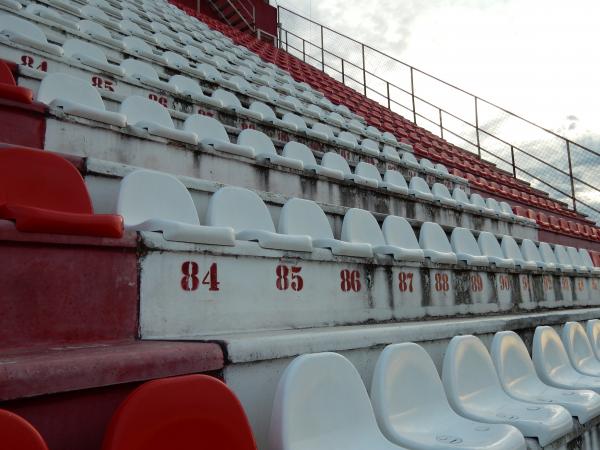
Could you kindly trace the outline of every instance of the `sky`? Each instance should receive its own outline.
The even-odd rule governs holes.
[[[278,0],[276,4],[286,7],[420,69],[479,96],[578,142],[600,152],[600,91],[598,84],[600,65],[598,46],[600,42],[600,0],[377,0],[361,1],[339,0]],[[527,141],[540,157],[551,160],[558,166],[566,167],[566,153],[557,142],[541,142],[540,137],[530,129],[519,127],[507,120],[500,120],[495,126],[502,137],[511,136],[523,143]],[[416,83],[424,97],[453,112],[471,115],[472,103],[425,80],[416,79]],[[574,158],[575,170],[590,181],[600,167],[600,157],[592,157],[583,152]],[[374,68],[374,72],[402,86],[406,78],[397,67],[382,64],[379,59],[371,58],[367,65]],[[319,42],[321,33],[314,26],[312,30],[302,25],[284,20],[284,27],[295,27]],[[333,40],[328,44],[343,56],[357,57],[357,51]],[[597,192],[585,191],[582,186],[581,193],[591,201],[599,201]]]

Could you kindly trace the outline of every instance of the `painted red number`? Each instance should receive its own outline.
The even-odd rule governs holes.
[[[561,280],[561,285],[563,289],[569,289],[570,285],[569,280],[567,277],[562,277]]]
[[[168,100],[166,97],[151,93],[148,96],[149,99],[157,102],[166,108],[168,107]]]
[[[591,281],[591,285],[592,289],[597,290],[598,288],[598,284],[597,280],[593,279]]]
[[[99,88],[97,89],[102,89],[106,90],[110,92],[114,92],[114,85],[113,81],[104,79],[98,76],[93,76],[92,79],[92,86]]]
[[[525,289],[529,289],[529,280],[527,276],[523,276],[521,277],[522,287]]]
[[[35,68],[35,69],[40,71],[47,72],[48,66],[48,65],[47,61],[43,60],[38,64],[36,65],[35,59],[31,56],[27,55],[23,55],[22,57],[21,55],[21,65],[23,65],[30,68]]]
[[[343,292],[353,291],[354,292],[359,292],[362,286],[360,280],[360,272],[357,270],[353,270],[343,269],[340,273],[340,277],[341,281],[340,283],[340,287]]]
[[[241,129],[256,129],[256,126],[253,124],[252,123],[242,122],[241,125]]]
[[[436,273],[435,276],[435,290],[439,292],[445,292],[449,291],[449,282],[448,275],[444,273]]]
[[[216,263],[212,263],[210,267],[208,273],[207,271],[202,280],[202,285],[209,285],[209,291],[219,291],[219,287],[220,283],[218,280],[218,271]]]
[[[278,265],[276,268],[276,285],[277,289],[282,290],[287,290],[290,288],[294,291],[298,292],[302,290],[304,285],[303,280],[300,274],[302,267],[296,266],[289,267],[285,265]]]
[[[471,289],[474,292],[482,292],[483,290],[483,280],[480,274],[475,274],[470,277],[470,281]]]
[[[404,272],[399,272],[398,276],[399,288],[401,292],[407,292],[405,291],[413,292],[413,278],[414,274],[410,272],[406,273]]]
[[[578,289],[580,292],[584,291],[584,281],[583,279],[579,279],[578,282]]]
[[[500,290],[509,290],[510,288],[510,279],[508,275],[501,275],[500,278]]]
[[[184,275],[181,280],[181,286],[183,290],[188,291],[194,291],[198,289],[199,284],[199,280],[198,276],[199,268],[198,264],[195,262],[187,261],[182,264],[181,270]]]
[[[544,290],[548,291],[551,290],[552,286],[552,278],[547,276],[544,276],[543,279],[543,284]]]

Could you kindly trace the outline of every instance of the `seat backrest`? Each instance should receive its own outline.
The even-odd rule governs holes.
[[[381,133],[379,129],[374,126],[370,125],[368,127],[367,125],[366,131],[369,133],[379,137],[381,136]]]
[[[259,131],[252,129],[243,129],[238,136],[237,142],[238,144],[253,148],[257,154],[262,153],[277,154],[275,147],[271,139],[265,134]]]
[[[233,228],[236,232],[249,229],[260,230],[275,232],[275,228],[270,214],[266,206],[260,197],[255,192],[239,187],[231,186],[227,186],[220,189],[212,195],[207,209],[206,218],[207,225],[212,226],[224,226]]]
[[[497,239],[493,233],[485,231],[481,231],[478,237],[478,244],[482,254],[486,256],[492,256],[498,258],[506,258],[499,243]]]
[[[313,104],[309,104],[307,107],[307,110],[310,111],[319,116],[322,116],[324,113],[323,109],[318,106]],[[307,94],[308,93],[303,94],[306,96]],[[314,97],[313,95],[313,99],[314,101]]]
[[[470,200],[473,205],[480,207],[487,208],[487,205],[485,201],[482,196],[476,193],[472,193],[470,197]]]
[[[304,129],[306,128],[306,124],[305,120],[301,117],[293,113],[288,113],[283,114],[282,120],[285,122],[295,125],[300,129]]]
[[[582,362],[586,360],[596,360],[595,355],[585,329],[579,322],[570,321],[563,324],[562,335],[562,342],[574,367],[579,367]]]
[[[511,207],[507,202],[503,201],[501,201],[500,204],[500,211],[504,213],[513,216],[514,214]]]
[[[201,72],[205,77],[217,79],[221,78],[221,74],[219,70],[214,66],[210,64],[206,63],[201,63],[196,66],[197,70]]]
[[[16,82],[12,73],[7,63],[3,61],[0,60],[0,83],[7,85],[16,86]]]
[[[111,34],[105,27],[98,23],[93,21],[84,19],[77,22],[80,31],[85,34],[99,36],[106,38],[112,38]]]
[[[498,213],[501,213],[502,211],[499,203],[496,199],[489,197],[486,199],[486,203],[487,207],[493,210]]]
[[[174,86],[181,92],[188,92],[203,96],[204,94],[201,87],[197,81],[186,76],[182,75],[173,75],[169,80],[169,84]]]
[[[563,344],[557,332],[551,326],[538,326],[535,330],[532,345],[532,358],[538,375],[549,374],[554,370],[561,367],[572,367]]]
[[[447,175],[449,174],[448,170],[446,166],[440,163],[436,163],[438,164],[435,164],[435,169],[442,173],[446,174]]]
[[[561,245],[557,244],[556,246],[555,244],[554,252],[557,260],[559,264],[565,265],[569,265],[569,266],[573,265],[573,262],[570,257],[565,247]]]
[[[413,176],[415,177],[412,177],[409,184],[409,188],[415,191],[427,194],[431,194],[430,188],[429,187],[426,181],[422,178],[418,176]]]
[[[420,249],[414,230],[408,221],[402,217],[392,215],[388,215],[384,220],[382,226],[382,230],[385,240],[388,245],[391,245],[406,249]]]
[[[225,128],[217,119],[207,116],[199,114],[195,114],[188,117],[185,121],[183,127],[185,131],[191,132],[196,134],[200,140],[205,138],[209,138],[225,142],[230,142],[229,137]]]
[[[98,91],[87,82],[82,79],[66,74],[60,73],[50,73],[43,78],[39,86],[37,96],[37,101],[48,104],[57,99],[66,100],[98,110],[105,110],[105,106],[101,96]]]
[[[523,381],[531,376],[536,378],[535,369],[533,363],[526,347],[519,335],[512,331],[501,331],[496,333],[491,345],[491,355],[500,381],[503,386],[507,387],[518,381]]]
[[[471,204],[471,202],[468,197],[467,193],[464,190],[459,187],[455,187],[452,194],[452,198],[456,200],[457,202],[467,204]]]
[[[240,87],[247,90],[251,90],[252,89],[252,85],[244,78],[239,75],[234,75],[229,78],[230,83],[235,83],[235,84]]]
[[[18,415],[6,410],[0,409],[0,424],[2,447],[8,450],[48,450],[47,446],[43,438],[37,430],[27,421]]]
[[[328,152],[323,155],[321,162],[321,166],[342,171],[343,175],[348,175],[352,173],[350,168],[346,160],[340,155],[334,152]]]
[[[167,109],[157,102],[143,97],[134,95],[128,97],[121,103],[120,112],[126,116],[128,124],[136,125],[135,124],[143,121],[157,124],[169,128],[175,128],[171,117]]]
[[[285,203],[280,212],[280,216],[278,226],[278,232],[282,234],[295,235],[307,235],[314,239],[333,239],[333,235],[331,226],[324,212],[314,201],[296,198],[292,198]]]
[[[152,48],[147,42],[140,38],[136,36],[126,36],[122,38],[122,42],[126,49],[135,52],[152,53]],[[133,25],[138,26],[132,22],[131,22]]]
[[[435,250],[436,251],[446,253],[453,253],[451,246],[445,233],[439,224],[431,222],[424,222],[421,226],[419,234],[419,245],[421,249]]]
[[[46,44],[48,42],[46,36],[42,30],[42,29],[37,26],[30,21],[22,19],[13,15],[4,14],[0,14],[0,35],[5,31],[12,32],[17,32],[26,36],[31,39],[40,43]]]
[[[393,142],[397,142],[396,136],[390,132],[389,131],[385,131],[382,136],[386,139]]]
[[[600,319],[592,319],[587,321],[586,325],[586,329],[589,341],[598,359],[600,359]]]
[[[121,180],[117,204],[117,213],[123,216],[126,225],[137,224],[150,219],[164,219],[196,225],[200,224],[195,205],[189,192],[183,183],[174,176],[170,174],[148,170],[140,169],[132,172]]]
[[[162,53],[162,56],[166,61],[168,65],[179,68],[187,68],[191,65],[188,60],[180,54],[172,51],[166,51]]]
[[[286,95],[284,98],[287,102],[293,105],[297,108],[302,108],[302,102],[297,98],[291,95]]]
[[[374,151],[379,152],[379,144],[373,140],[368,138],[366,138],[361,141],[361,145],[362,147],[370,149]]]
[[[405,162],[414,165],[418,165],[418,162],[413,153],[409,152],[402,152],[401,159]]]
[[[421,346],[414,343],[401,343],[387,346],[381,353],[376,363],[373,374],[371,386],[371,398],[374,410],[379,423],[385,434],[392,429],[401,430],[405,427],[413,428],[415,423],[410,416],[420,419],[434,413],[441,414],[450,409],[443,386],[434,363],[426,351]],[[397,420],[400,416],[405,420]]]
[[[580,248],[578,251],[580,259],[580,261],[582,265],[590,269],[594,269],[594,265],[591,257],[589,253],[586,249]]]
[[[332,112],[328,114],[328,118],[331,120],[332,120],[341,124],[345,124],[345,120],[342,115],[336,112]]]
[[[523,256],[526,261],[543,262],[543,260],[539,250],[535,243],[529,239],[523,239],[521,246],[521,251]]]
[[[232,107],[242,107],[241,103],[237,96],[233,93],[220,88],[213,91],[211,96],[215,99],[222,101],[225,106]]]
[[[456,411],[460,414],[465,411],[464,404],[477,401],[477,397],[488,394],[495,394],[503,392],[492,360],[485,346],[478,337],[470,335],[456,336],[448,344],[444,357],[442,375],[443,382],[449,402]]]
[[[83,56],[105,64],[108,62],[105,53],[97,46],[87,42],[77,39],[67,39],[62,46],[65,56],[72,57]]]
[[[554,252],[549,244],[545,242],[540,242],[539,247],[539,251],[543,262],[553,264],[558,264],[558,262],[554,253]]]
[[[575,248],[571,246],[567,246],[566,249],[570,259],[575,266],[584,266],[584,264],[580,257],[580,255],[576,248]]]
[[[185,450],[200,445],[204,448],[224,449],[257,450],[248,420],[241,404],[232,391],[222,382],[210,376],[194,374],[153,380],[143,384],[128,395],[112,417],[106,432],[102,450]]]
[[[408,188],[406,181],[403,174],[398,171],[392,169],[388,169],[384,174],[384,181],[389,184],[401,187]]]
[[[323,450],[330,448],[332,442],[343,441],[372,442],[374,435],[380,435],[369,397],[361,378],[353,364],[341,355],[334,353],[304,354],[293,360],[281,376],[274,399],[269,437],[271,449],[284,449],[307,448]]]
[[[523,256],[519,247],[515,240],[511,236],[505,235],[502,238],[501,245],[505,258],[512,259],[516,261],[520,261],[524,260]]]
[[[59,156],[48,152],[23,148],[13,147],[0,150],[0,190],[5,204],[16,206],[26,206],[71,213],[89,214],[93,213],[92,203],[81,174],[70,162]],[[15,217],[5,217],[10,219]]]
[[[249,110],[254,111],[260,113],[266,119],[276,119],[276,115],[272,108],[267,105],[264,103],[258,101],[254,101],[250,106]]]
[[[145,78],[157,81],[159,80],[158,74],[154,68],[149,64],[145,62],[130,58],[122,61],[120,66],[125,72],[127,76],[134,77],[141,76]]]
[[[279,94],[272,88],[268,86],[262,86],[258,88],[258,91],[266,96],[269,100],[274,101],[279,98]]]
[[[420,166],[426,169],[435,170],[434,164],[428,159],[426,158],[421,158],[419,162]]]
[[[357,165],[355,169],[355,174],[370,179],[375,180],[379,183],[382,181],[380,173],[377,167],[372,164],[360,161]]]
[[[316,161],[314,155],[310,149],[304,144],[298,142],[292,141],[288,141],[285,145],[283,149],[282,156],[294,159],[301,160],[305,166],[309,165],[316,165]]]
[[[319,122],[312,125],[314,126],[312,127],[313,131],[317,131],[325,134],[329,137],[327,138],[332,138],[335,136],[331,127],[325,124]]]
[[[382,151],[382,155],[389,158],[393,160],[399,160],[400,157],[397,150],[393,147],[389,145],[384,145]]]
[[[350,142],[357,146],[358,145],[358,141],[357,137],[353,133],[346,131],[342,131],[338,134],[338,138],[348,142]]]
[[[385,245],[383,234],[375,217],[368,211],[357,208],[351,208],[345,214],[342,226],[341,236],[341,240],[348,242],[363,243],[368,243],[374,246]]]
[[[432,194],[437,197],[449,199],[453,199],[447,187],[442,183],[434,183],[431,190]]]
[[[450,241],[451,241],[451,245],[455,253],[461,253],[469,255],[477,256],[481,256],[482,254],[480,249],[475,238],[470,230],[465,228],[460,227],[456,227],[452,230]]]

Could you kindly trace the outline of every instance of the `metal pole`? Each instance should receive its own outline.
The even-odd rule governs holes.
[[[444,132],[442,118],[442,112],[441,108],[438,108],[439,114],[439,119],[440,133],[442,140],[444,137]]]
[[[569,174],[570,182],[571,186],[572,198],[573,207],[574,211],[577,211],[576,199],[574,183],[572,167],[571,153],[570,148],[570,142],[566,139],[566,144],[568,160]]]
[[[414,71],[412,65],[410,68],[410,72],[411,92],[412,101],[413,117],[413,121],[416,125],[417,122],[416,107],[415,99],[414,80]]]
[[[479,132],[478,110],[478,98],[474,96],[475,106],[475,118],[476,138],[478,153],[478,155],[481,159],[481,150]]]
[[[322,65],[322,69],[323,73],[325,71],[324,52],[324,39],[323,26],[321,26],[321,49]]]
[[[289,51],[288,42],[289,41],[288,32],[289,31],[285,30],[286,46],[286,52],[288,52]]]
[[[365,58],[365,47],[363,43],[362,46],[362,61],[363,75],[363,79],[364,95],[367,96],[367,84],[366,77]]]
[[[305,39],[302,39],[302,47],[303,61],[306,62],[305,44]]]
[[[390,90],[390,83],[386,81],[387,95],[387,99],[388,109],[391,109],[391,105]]]
[[[514,148],[512,144],[511,147],[511,153],[512,167],[513,177],[516,178],[516,170],[515,159]]]
[[[342,71],[341,69],[342,75],[342,82],[345,86],[345,73],[344,64],[345,60],[343,59],[341,59],[341,65]]]

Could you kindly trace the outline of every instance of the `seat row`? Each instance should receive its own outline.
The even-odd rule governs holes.
[[[204,375],[187,375],[154,380],[143,384],[128,395],[113,415],[104,436],[102,450],[162,450],[167,449],[180,450],[200,445],[204,448],[219,449],[256,450],[256,446],[247,417],[237,397],[224,383],[215,378]],[[45,440],[37,430],[23,418],[7,410],[0,410],[0,437],[3,448],[14,450],[48,450]]]
[[[337,353],[304,354],[291,362],[281,377],[274,400],[270,431],[270,448],[275,449],[295,449],[302,442],[311,442],[310,448],[383,449],[405,448],[419,450],[460,448],[465,449],[526,449],[524,437],[535,438],[542,448],[573,431],[572,416],[583,425],[600,416],[600,362],[584,329],[579,323],[569,322],[564,325],[561,339],[553,328],[542,325],[535,330],[531,357],[522,339],[512,331],[497,332],[491,344],[491,355],[481,340],[471,335],[454,337],[446,347],[441,377],[425,349],[414,343],[391,344],[382,351],[374,368],[369,396],[358,372],[349,360]],[[600,320],[588,321],[587,328],[597,352]]]
[[[597,241],[600,240],[600,228],[585,223],[577,222],[553,215],[548,215],[540,211],[536,211],[530,208],[525,208],[517,206],[514,209],[515,214],[528,218],[534,221],[543,229],[549,230],[571,236],[579,237]]]

